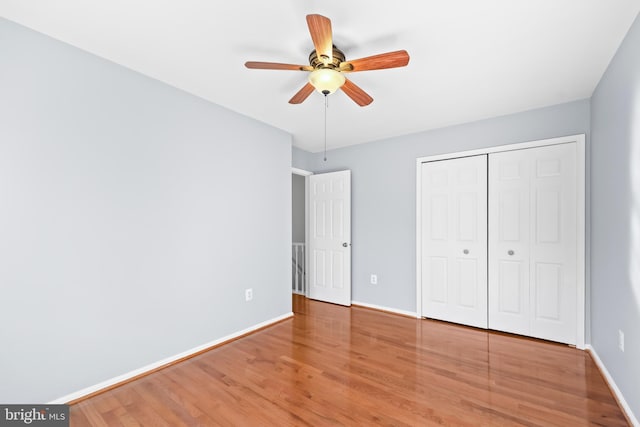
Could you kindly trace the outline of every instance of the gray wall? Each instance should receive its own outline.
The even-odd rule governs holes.
[[[291,136],[0,18],[0,403],[44,403],[291,311],[290,264],[291,220]],[[245,304],[244,288],[254,287],[254,301]]]
[[[592,100],[591,126],[592,130],[592,155],[591,168],[592,190],[592,218],[591,225],[592,247],[591,265],[592,283],[592,344],[631,407],[636,417],[640,418],[640,54],[640,17],[634,23],[595,91]],[[618,329],[625,333],[625,352],[618,350]]]
[[[324,163],[321,153],[313,154],[312,171],[317,172],[352,169],[352,300],[415,312],[416,306],[415,248],[416,244],[416,184],[416,158],[431,155],[576,134],[589,134],[589,100],[582,100],[571,103],[395,138],[334,150],[327,153],[328,160]],[[370,276],[373,272],[378,275],[378,285],[370,285]],[[357,110],[356,114],[366,114],[366,110]]]
[[[291,146],[292,160],[292,167],[304,170],[310,172],[314,166],[314,156],[310,153],[297,147]]]
[[[305,243],[305,178],[304,176],[292,174],[292,241]]]

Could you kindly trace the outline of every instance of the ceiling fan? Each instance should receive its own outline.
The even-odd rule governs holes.
[[[309,30],[315,48],[309,56],[309,65],[298,65],[281,63],[249,61],[245,63],[246,68],[255,69],[289,70],[309,72],[308,82],[288,102],[292,104],[301,104],[315,89],[326,96],[340,89],[355,102],[362,107],[368,105],[373,101],[372,97],[354,83],[345,77],[345,73],[391,68],[406,66],[409,61],[409,56],[405,49],[347,61],[343,52],[333,44],[331,23],[330,19],[318,14],[306,15]]]

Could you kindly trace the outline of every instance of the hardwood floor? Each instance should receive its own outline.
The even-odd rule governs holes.
[[[541,426],[578,426],[582,425],[627,426],[627,422],[589,354],[567,346],[427,320],[419,320],[358,307],[349,308],[317,302],[294,296],[295,317],[268,328],[79,403],[71,406],[71,426],[278,426],[373,425],[414,426],[437,425],[495,426],[508,425]]]

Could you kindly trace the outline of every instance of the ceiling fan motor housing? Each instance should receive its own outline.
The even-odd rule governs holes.
[[[334,45],[333,44],[332,53],[332,57],[330,62],[328,57],[321,56],[319,57],[315,49],[310,53],[309,58],[309,62],[311,66],[315,69],[326,68],[330,68],[335,69],[339,68],[340,64],[345,61],[345,56],[343,52]]]

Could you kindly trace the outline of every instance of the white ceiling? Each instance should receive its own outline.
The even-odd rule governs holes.
[[[332,19],[334,43],[346,53],[347,60],[405,48],[411,57],[408,67],[349,74],[349,78],[375,98],[371,106],[359,107],[341,92],[329,96],[328,143],[329,149],[537,108],[589,97],[640,9],[640,0],[400,0],[381,2],[358,0],[237,0],[227,1],[205,0],[0,0],[1,16],[253,118],[290,132],[295,146],[314,152],[322,150],[324,139],[324,96],[315,92],[302,105],[289,105],[288,100],[306,83],[306,73],[295,71],[247,70],[243,65],[246,60],[307,64],[312,47],[304,15],[317,12]]]

